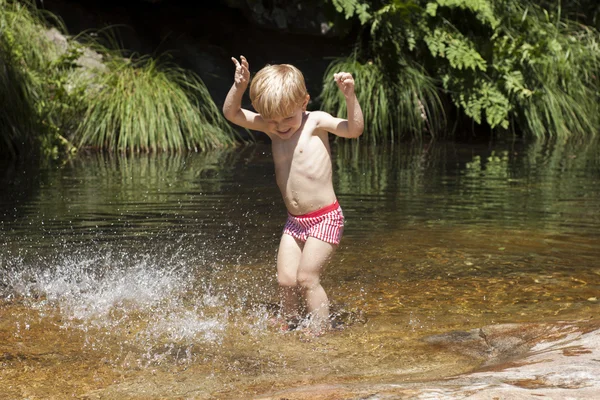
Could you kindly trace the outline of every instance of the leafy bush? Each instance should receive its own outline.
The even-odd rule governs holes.
[[[53,133],[48,128],[48,121],[43,117],[48,115],[48,107],[52,105],[53,91],[48,83],[57,80],[56,68],[52,68],[52,62],[58,51],[55,44],[42,34],[46,16],[39,12],[31,12],[26,3],[0,0],[0,88],[0,97],[7,99],[2,102],[0,133],[2,146],[0,152],[15,157],[26,152],[35,153],[42,143],[52,148],[54,140]]]
[[[387,82],[401,82],[400,75],[407,75],[407,81],[415,83],[416,74],[409,74],[408,66],[421,65],[417,70],[422,81],[436,82],[444,97],[427,95],[435,89],[429,85],[426,92],[412,90],[427,110],[434,110],[438,120],[443,120],[439,110],[440,99],[449,98],[458,110],[476,123],[500,133],[510,132],[539,137],[581,135],[596,135],[600,129],[600,83],[598,79],[600,55],[598,45],[600,36],[593,28],[582,26],[538,6],[521,0],[394,0],[385,2],[350,0],[332,0],[333,5],[348,18],[354,18],[362,28],[357,53],[353,58],[360,60],[358,66],[371,59],[382,80],[378,85],[367,83],[368,89],[377,92],[372,96],[384,96],[388,102],[378,102],[373,106],[388,109],[378,110],[368,117],[366,123],[378,140],[388,135],[389,126],[408,126],[407,130],[395,128],[391,134],[400,135],[405,131],[417,131],[419,127],[413,124],[417,116],[409,117],[405,110],[414,110],[413,105],[402,105],[398,102],[408,98],[400,95],[404,88]],[[329,88],[324,85],[324,108],[334,110]],[[375,115],[384,115],[395,121],[381,123],[372,120]],[[352,69],[353,64],[347,63],[349,71],[360,76],[360,68]],[[357,87],[366,83],[359,80]]]
[[[0,104],[3,104],[0,108],[0,155],[7,155],[13,158],[25,151],[27,147],[33,146],[37,127],[35,123],[35,111],[31,93],[27,90],[30,86],[27,81],[27,77],[15,65],[6,36],[0,32]]]

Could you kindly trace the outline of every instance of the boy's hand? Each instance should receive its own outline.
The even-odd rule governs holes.
[[[234,63],[236,67],[234,76],[234,80],[236,85],[241,85],[239,84],[247,85],[249,81],[250,77],[249,66],[247,59],[242,55],[240,57],[241,63],[234,57],[231,58]]]
[[[354,94],[354,79],[350,73],[342,72],[334,74],[334,78],[339,88],[343,93],[347,97]]]

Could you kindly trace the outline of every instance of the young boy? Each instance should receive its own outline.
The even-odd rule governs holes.
[[[340,119],[321,111],[306,111],[309,98],[302,73],[296,68],[288,64],[268,65],[255,74],[250,87],[250,98],[257,113],[241,108],[241,100],[250,80],[249,63],[242,55],[239,60],[231,58],[235,65],[234,82],[226,98],[223,108],[224,115],[229,121],[242,127],[266,133],[271,138],[276,180],[288,212],[288,217],[280,242],[277,259],[277,276],[282,302],[282,313],[290,330],[300,322],[298,296],[303,296],[309,314],[308,325],[312,333],[320,333],[329,328],[329,300],[320,282],[320,274],[340,242],[344,223],[342,211],[337,201],[332,182],[332,167],[328,133],[347,138],[357,138],[362,134],[364,125],[362,111],[355,94],[353,77],[348,73],[342,72],[334,74],[334,79],[347,100],[348,119]]]

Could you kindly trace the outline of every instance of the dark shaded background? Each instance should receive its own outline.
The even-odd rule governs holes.
[[[292,63],[304,72],[309,93],[314,100],[321,91],[323,74],[332,57],[350,54],[353,44],[352,35],[346,35],[343,39],[332,30],[323,33],[322,25],[326,19],[327,10],[309,9],[300,2],[260,2],[259,14],[244,1],[187,2],[176,0],[153,2],[138,0],[100,1],[46,0],[40,6],[60,17],[65,23],[69,34],[74,35],[90,30],[96,30],[112,26],[119,38],[124,49],[141,54],[161,55],[168,52],[177,64],[198,74],[206,84],[217,105],[221,106],[232,82],[234,69],[230,57],[244,54],[248,59],[253,73],[268,63]],[[275,18],[278,10],[283,20]]]

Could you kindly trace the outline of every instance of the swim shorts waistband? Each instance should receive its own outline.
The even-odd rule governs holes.
[[[336,200],[333,204],[329,205],[317,210],[301,215],[293,215],[294,217],[299,218],[314,218],[328,213],[339,208],[340,206],[338,200]]]

